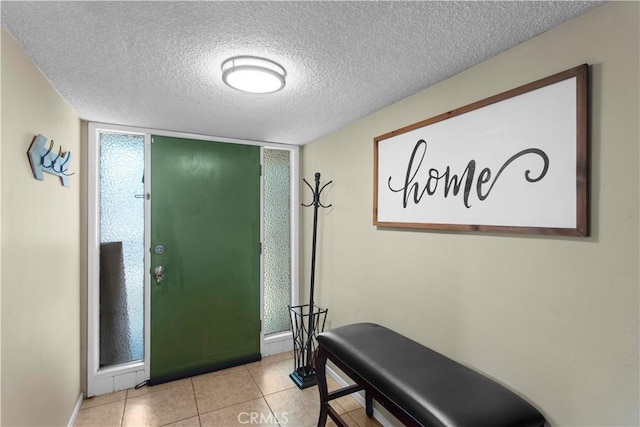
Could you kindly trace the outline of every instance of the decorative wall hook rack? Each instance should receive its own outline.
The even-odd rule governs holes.
[[[68,173],[71,157],[71,152],[63,152],[60,145],[58,153],[53,151],[54,141],[52,138],[48,148],[45,145],[48,139],[44,136],[38,133],[34,138],[28,151],[28,156],[34,177],[39,180],[44,180],[43,171],[60,177],[63,186],[70,187],[69,177],[75,173]]]

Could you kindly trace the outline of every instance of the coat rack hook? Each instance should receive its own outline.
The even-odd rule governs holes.
[[[302,203],[301,205],[305,207],[318,206],[318,207],[327,208],[332,207],[332,204],[326,205],[322,204],[320,200],[320,196],[322,192],[328,185],[332,183],[332,181],[327,182],[319,189],[320,177],[320,173],[316,172],[315,175],[315,190],[309,183],[306,179],[303,179],[304,182],[309,188],[311,190],[313,199],[311,203],[307,204]]]

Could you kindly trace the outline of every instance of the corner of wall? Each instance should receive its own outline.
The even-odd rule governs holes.
[[[2,307],[2,247],[3,245],[1,240],[2,238],[2,198],[2,170],[3,172],[2,163],[2,120],[0,116],[0,385],[2,382],[2,317],[1,313],[3,312]],[[0,424],[2,424],[2,387],[0,387]],[[0,45],[3,37],[5,37],[3,29],[0,33]],[[2,81],[1,63],[2,61],[0,54],[0,82]],[[0,84],[0,101],[1,99],[1,95],[2,85]]]
[[[87,337],[87,325],[88,307],[87,303],[88,277],[88,261],[87,257],[88,249],[88,207],[87,203],[88,197],[88,179],[87,175],[88,167],[88,122],[81,120],[79,140],[80,138],[79,169],[80,173],[78,178],[80,189],[80,220],[79,224],[80,248],[80,299],[79,303],[80,309],[80,316],[79,320],[80,328],[80,385],[83,395],[87,396],[87,350],[88,346]]]

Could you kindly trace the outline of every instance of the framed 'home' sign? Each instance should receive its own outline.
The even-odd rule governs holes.
[[[394,227],[585,236],[589,234],[588,167],[588,64],[580,66],[374,138],[374,226]]]

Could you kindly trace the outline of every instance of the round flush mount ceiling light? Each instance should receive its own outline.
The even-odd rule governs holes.
[[[262,94],[271,93],[281,90],[285,85],[286,71],[282,66],[273,61],[264,58],[249,56],[237,56],[225,60],[222,64],[222,80],[229,86],[243,92]]]

